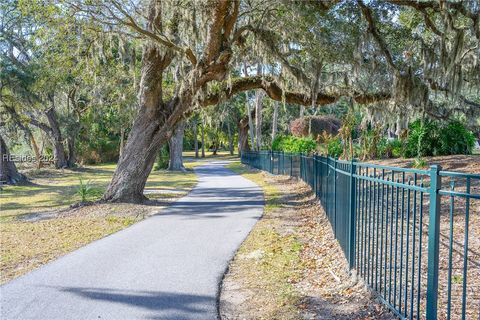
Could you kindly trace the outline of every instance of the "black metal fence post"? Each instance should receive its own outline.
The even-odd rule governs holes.
[[[349,221],[350,225],[349,226],[349,263],[350,269],[354,268],[355,264],[355,247],[356,238],[355,234],[356,226],[356,176],[355,178],[356,170],[356,160],[352,159],[350,166],[350,212]]]
[[[273,170],[274,166],[274,155],[272,150],[271,149],[269,153],[270,159],[270,170],[269,170],[272,175],[274,170],[274,168]]]
[[[337,157],[335,157],[334,160],[333,179],[333,188],[334,186],[333,195],[333,207],[334,225],[334,230],[335,238],[337,238]]]
[[[439,240],[440,218],[440,205],[441,207],[439,190],[441,189],[441,177],[439,174],[441,167],[437,165],[430,166],[430,190],[429,195],[430,199],[429,210],[428,246],[428,262],[427,285],[426,310],[426,320],[433,320],[437,319],[437,308],[439,268]]]

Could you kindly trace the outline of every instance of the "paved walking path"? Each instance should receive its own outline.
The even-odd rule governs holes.
[[[63,319],[130,319],[217,319],[217,297],[220,282],[228,263],[263,211],[263,198],[261,190],[257,185],[225,168],[225,162],[212,162],[194,169],[199,177],[199,183],[192,192],[158,214],[110,236],[92,243],[7,284],[0,287],[1,303],[1,319],[44,319],[48,320]]]

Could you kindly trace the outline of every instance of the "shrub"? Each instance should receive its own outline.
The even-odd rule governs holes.
[[[405,157],[415,157],[432,156],[438,154],[439,146],[439,139],[438,134],[440,129],[436,122],[428,119],[422,120],[417,120],[410,124],[408,136],[404,154],[405,153]]]
[[[473,133],[466,129],[462,122],[455,120],[451,121],[441,126],[436,122],[427,119],[423,121],[417,120],[411,123],[409,127],[409,131],[403,154],[406,157],[417,157],[443,155],[460,154],[471,154],[473,150],[475,139]]]
[[[376,158],[390,158],[391,156],[391,151],[389,147],[389,142],[387,138],[386,137],[382,137],[378,143],[377,146],[377,152]]]
[[[377,151],[377,155],[378,157],[387,158],[397,158],[402,156],[403,150],[403,146],[402,141],[397,139],[389,140],[386,138],[382,138],[379,143],[378,146]]]
[[[327,150],[328,156],[335,157],[339,157],[343,152],[343,147],[341,139],[338,137],[336,137],[327,142]]]
[[[387,149],[388,148],[389,148],[391,152],[391,157],[393,158],[397,158],[402,156],[404,146],[403,145],[402,141],[398,139],[394,139],[389,141]]]
[[[169,154],[168,145],[163,145],[165,146],[162,146],[157,157],[157,160],[154,170],[158,170],[167,169],[169,164]]]
[[[455,120],[452,121],[442,128],[439,135],[439,148],[440,154],[444,155],[457,154],[471,154],[473,150],[475,143],[475,137],[473,133],[467,130],[461,122]]]
[[[415,158],[412,164],[412,167],[415,168],[420,169],[425,168],[429,165],[428,164],[425,159],[419,158]]]
[[[80,197],[81,202],[87,202],[87,201],[95,199],[102,195],[102,190],[98,188],[93,187],[90,180],[85,183],[84,182],[80,177],[79,179],[79,187],[78,185],[76,194]]]
[[[302,117],[291,121],[290,126],[290,131],[294,136],[299,137],[308,136],[309,134],[309,118],[306,117]]]
[[[381,126],[375,126],[362,131],[360,136],[361,156],[362,160],[369,159],[374,159],[380,156],[379,152],[379,148],[381,144],[382,140],[382,130]],[[384,138],[386,144],[386,139]]]
[[[291,136],[277,136],[272,143],[272,151],[279,151],[299,153],[300,152],[305,153],[309,153],[313,152],[316,148],[316,142],[311,138],[306,137],[302,138]]]
[[[320,136],[325,133],[333,135],[337,134],[342,124],[340,120],[332,116],[308,116],[293,120],[290,124],[290,130],[293,135],[299,137],[303,137],[312,136],[315,140]]]
[[[279,135],[278,135],[273,139],[272,144],[272,146],[271,147],[273,151],[283,151],[282,146],[283,148],[283,141],[285,138],[285,136]]]

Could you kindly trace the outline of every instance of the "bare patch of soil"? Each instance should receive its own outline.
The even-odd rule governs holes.
[[[423,158],[429,166],[435,164],[442,166],[442,170],[449,171],[461,172],[466,173],[471,173],[480,174],[480,155],[451,155],[449,156],[427,157]],[[411,168],[415,159],[407,159],[399,158],[397,159],[389,159],[373,160],[368,162],[372,163],[389,166],[393,166],[405,168]]]
[[[480,199],[468,199],[458,196],[442,195],[440,211],[440,243],[439,266],[439,291],[438,302],[439,310],[438,319],[447,319],[448,296],[451,295],[451,319],[462,319],[462,312],[463,294],[466,296],[465,310],[467,319],[476,319],[480,317],[479,303],[480,297]],[[454,155],[452,156],[430,157],[425,158],[428,165],[439,164],[444,171],[459,172],[473,174],[480,174],[480,155]],[[467,181],[466,177],[442,176],[442,191],[467,192]],[[425,197],[423,209],[425,217],[422,229],[422,236],[423,240],[422,251],[427,254],[428,248],[428,233],[429,221],[428,212],[429,198]],[[414,159],[385,159],[370,162],[387,166],[410,167]],[[470,178],[469,194],[480,195],[480,178]],[[427,268],[427,260],[423,259],[421,270],[426,280]],[[421,309],[425,310],[425,299],[421,299]],[[453,270],[449,276],[448,272],[450,262]],[[450,258],[450,240],[452,245],[452,250]],[[424,181],[428,185],[429,181],[428,176]],[[467,207],[469,213],[467,218]]]

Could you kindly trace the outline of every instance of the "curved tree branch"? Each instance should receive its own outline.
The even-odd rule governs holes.
[[[308,106],[312,106],[312,98],[311,94],[296,93],[289,91],[284,91],[275,81],[272,77],[266,76],[257,76],[255,77],[247,77],[234,80],[231,86],[224,84],[219,91],[207,95],[204,99],[199,102],[201,106],[213,105],[228,99],[241,92],[257,89],[263,89],[272,100],[281,101],[285,100],[286,103]],[[367,104],[390,99],[391,94],[383,92],[372,94],[365,94],[354,92],[352,95],[356,102],[362,104]],[[329,94],[319,92],[316,97],[314,105],[327,105],[335,102],[341,97],[347,95],[341,93]]]
[[[31,114],[28,114],[29,119],[29,123],[42,130],[48,134],[52,134],[53,132],[52,128],[46,124],[42,122],[37,120],[35,116]]]
[[[230,3],[231,2],[218,0],[214,7],[212,17],[211,23],[209,24],[208,31],[207,41],[206,41],[204,54],[201,60],[206,66],[215,60],[220,52],[221,47],[224,40],[224,32],[221,31],[231,22],[228,18]]]
[[[366,6],[362,0],[356,0],[361,9],[362,13],[366,20],[369,26],[368,30],[372,35],[376,41],[383,53],[389,66],[395,70],[399,71],[398,67],[394,63],[392,55],[385,41],[377,28],[370,8]]]

